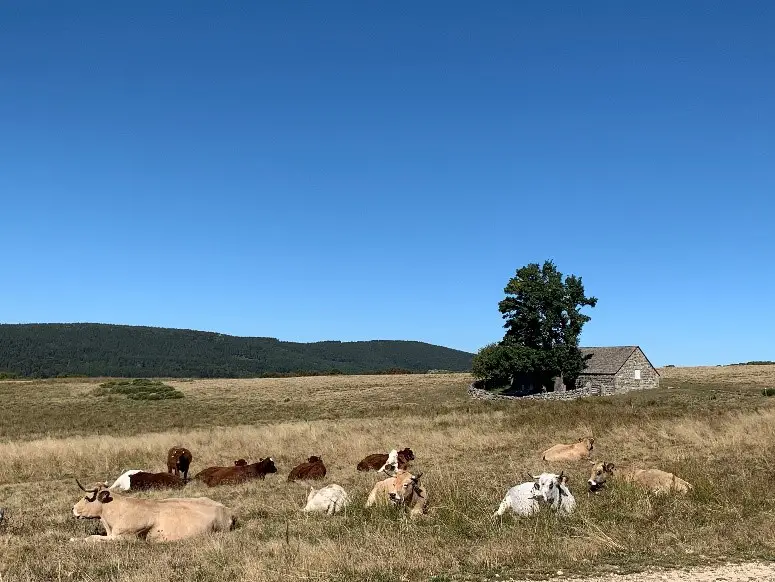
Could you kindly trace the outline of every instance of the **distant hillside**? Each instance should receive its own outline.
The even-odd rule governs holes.
[[[16,375],[24,377],[49,377],[69,375],[133,377],[251,377],[291,373],[374,373],[398,369],[420,372],[436,369],[454,371],[469,371],[473,354],[457,350],[415,341],[387,341],[294,343],[261,337],[238,337],[214,333],[189,330],[85,323],[87,324],[0,324],[0,375]]]

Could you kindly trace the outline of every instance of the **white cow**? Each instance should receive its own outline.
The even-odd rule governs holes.
[[[334,514],[343,509],[349,504],[349,497],[343,488],[336,484],[331,484],[316,491],[311,485],[310,487],[306,505],[302,510],[307,513],[312,512],[323,512],[329,515]]]
[[[531,516],[540,510],[541,503],[546,504],[552,509],[562,514],[570,514],[575,510],[576,502],[567,485],[567,478],[562,474],[543,473],[538,476],[534,476],[532,482],[526,482],[511,488],[507,493],[493,517],[502,516],[508,508],[519,516]]]
[[[113,490],[118,489],[124,491],[129,491],[131,487],[130,486],[130,476],[143,471],[144,470],[127,470],[117,478],[115,482],[108,489]]]

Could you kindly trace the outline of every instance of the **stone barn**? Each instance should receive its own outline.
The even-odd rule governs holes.
[[[640,348],[636,346],[622,346],[618,347],[583,347],[579,349],[586,358],[586,367],[576,381],[576,389],[588,390],[591,395],[607,395],[623,393],[635,390],[659,388],[659,374]]]

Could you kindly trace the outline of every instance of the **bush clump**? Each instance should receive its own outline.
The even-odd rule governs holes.
[[[175,388],[160,381],[145,379],[133,379],[131,380],[113,380],[102,383],[95,393],[95,395],[100,396],[114,394],[122,395],[131,400],[162,400],[183,398],[184,394]]]
[[[775,396],[775,387],[770,387],[768,388],[763,388],[761,393],[765,396]]]

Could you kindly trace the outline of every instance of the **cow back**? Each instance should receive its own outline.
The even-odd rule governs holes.
[[[145,490],[171,488],[180,488],[184,486],[183,480],[177,476],[166,473],[153,473],[140,471],[129,476],[130,486],[130,490]]]
[[[291,470],[288,476],[288,481],[305,480],[309,479],[316,480],[322,479],[325,477],[327,470],[321,459],[320,461],[312,462],[313,463],[307,462],[299,465]]]
[[[364,471],[377,470],[383,466],[387,462],[389,455],[382,453],[369,455],[360,461],[356,467],[358,471]]]

